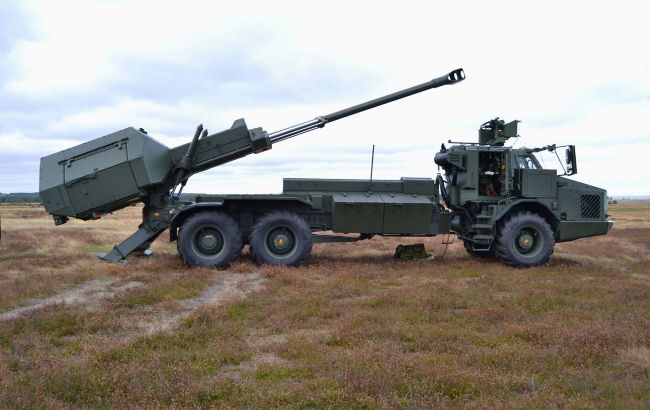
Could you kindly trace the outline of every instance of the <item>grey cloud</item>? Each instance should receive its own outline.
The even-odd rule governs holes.
[[[527,119],[532,124],[541,128],[554,128],[564,126],[580,119],[589,111],[605,106],[623,106],[627,107],[646,106],[650,105],[650,90],[646,89],[643,84],[630,82],[624,78],[617,81],[608,81],[593,88],[585,90],[562,102],[559,106],[550,108],[543,113],[536,113]],[[603,118],[603,121],[616,121],[612,118]]]
[[[206,38],[199,44],[193,44],[192,57],[189,61],[178,62],[161,52],[166,46],[158,45],[155,53],[136,54],[128,51],[118,51],[109,58],[109,76],[85,89],[77,90],[44,91],[26,95],[9,92],[6,85],[21,76],[16,68],[9,65],[6,55],[20,37],[29,37],[28,16],[14,3],[4,3],[0,9],[4,24],[0,28],[0,49],[4,56],[1,66],[3,70],[0,98],[0,133],[20,133],[41,138],[65,138],[83,140],[100,136],[111,131],[92,124],[81,129],[51,131],[47,127],[71,114],[114,106],[125,99],[153,102],[168,109],[164,119],[157,119],[166,127],[154,131],[167,135],[188,135],[187,124],[196,122],[196,114],[177,108],[183,101],[210,108],[217,112],[239,107],[245,115],[246,108],[271,107],[281,108],[290,104],[325,102],[359,94],[376,80],[372,75],[331,60],[309,58],[306,64],[295,50],[279,50],[273,61],[256,58],[257,51],[270,48],[276,36],[272,27],[235,27],[228,35],[228,39]],[[291,75],[281,76],[274,74],[273,65],[278,63],[292,67],[300,62],[300,69],[291,69]],[[115,124],[115,129],[130,125],[150,128],[144,117],[141,124]],[[202,119],[206,122],[214,119]]]
[[[11,50],[19,40],[33,38],[33,32],[31,28],[28,16],[20,1],[7,0],[0,3],[0,56],[3,56]],[[3,58],[0,58],[0,70],[2,67]]]
[[[37,190],[38,186],[38,174],[39,160],[34,158],[8,158],[4,156],[0,156],[0,192],[33,192]]]
[[[134,97],[173,104],[181,100],[193,100],[217,107],[250,106],[277,106],[316,101],[325,102],[335,99],[344,99],[370,87],[375,79],[366,72],[362,72],[332,61],[313,61],[290,77],[279,78],[273,75],[271,62],[258,60],[252,57],[254,50],[248,50],[240,44],[233,44],[231,49],[216,50],[208,55],[199,57],[194,61],[184,64],[157,61],[155,57],[144,56],[124,57],[124,61],[116,68],[118,73],[110,86],[112,92],[121,95],[130,95]]]
[[[622,81],[618,83],[608,83],[583,93],[583,99],[588,100],[595,101],[601,104],[608,103],[631,105],[650,103],[650,89],[644,88],[642,84],[637,84],[626,81]]]
[[[67,138],[83,140],[111,131],[98,127],[54,132],[46,131],[48,126],[76,112],[111,106],[123,98],[151,101],[171,108],[163,120],[167,127],[155,131],[169,135],[188,135],[187,124],[196,122],[196,114],[173,108],[182,101],[191,101],[206,107],[212,107],[215,112],[224,111],[239,106],[244,115],[247,107],[273,107],[280,109],[285,105],[306,102],[326,102],[332,99],[343,99],[371,86],[371,77],[347,68],[323,62],[316,64],[314,70],[306,71],[291,79],[278,80],[271,77],[269,67],[248,59],[245,54],[235,51],[230,55],[216,56],[198,65],[163,64],[154,60],[143,58],[139,61],[121,62],[115,70],[122,73],[112,82],[97,85],[96,89],[88,90],[88,94],[79,93],[71,95],[44,95],[36,98],[8,94],[0,95],[0,132],[9,133],[19,131],[29,135],[40,135],[44,138]],[[149,127],[144,118],[140,124],[115,124],[115,129],[129,125]],[[214,119],[207,118],[201,120],[208,122]],[[231,121],[237,118],[224,120]]]

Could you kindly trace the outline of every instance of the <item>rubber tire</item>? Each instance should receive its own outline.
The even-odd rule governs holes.
[[[554,251],[554,236],[550,226],[542,217],[535,213],[525,211],[512,214],[501,225],[495,241],[494,251],[499,261],[508,265],[519,267],[528,267],[546,264]],[[528,258],[516,250],[515,242],[518,233],[523,227],[532,228],[542,237],[543,242],[538,253]]]
[[[494,249],[490,247],[490,250],[486,251],[477,251],[473,250],[472,246],[472,242],[468,240],[463,240],[465,250],[466,250],[469,255],[474,257],[481,258],[488,258],[494,255]]]
[[[274,211],[268,213],[258,220],[253,229],[249,239],[249,247],[251,255],[254,261],[259,264],[263,264],[293,266],[298,266],[307,263],[312,250],[313,242],[312,234],[309,226],[303,219],[293,212],[285,211]],[[293,251],[288,255],[283,257],[279,257],[271,252],[266,245],[266,239],[268,234],[274,229],[279,227],[284,227],[289,229],[293,235],[295,243]]]
[[[178,232],[177,247],[179,253],[184,262],[190,266],[196,266],[226,268],[240,256],[243,245],[243,240],[241,231],[239,226],[232,217],[224,213],[211,211],[213,212],[199,212],[187,218],[181,226]],[[198,253],[193,244],[193,238],[200,228],[211,227],[217,229],[221,234],[224,241],[223,250],[215,257],[208,257]]]

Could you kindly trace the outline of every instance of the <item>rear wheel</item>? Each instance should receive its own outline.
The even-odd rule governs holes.
[[[243,244],[242,234],[238,225],[230,215],[219,212],[201,212],[191,216],[183,222],[178,234],[177,248],[184,262],[191,266],[211,266],[223,268],[227,267],[240,255]]]
[[[257,263],[263,264],[286,265],[296,266],[306,263],[311,253],[313,243],[311,231],[308,224],[295,213],[284,211],[274,211],[265,215],[256,223],[250,236],[250,251],[253,258]]]
[[[496,239],[495,248],[495,253],[498,259],[502,262],[509,265],[526,267],[544,264],[548,261],[553,252],[554,246],[554,238],[553,233],[549,225],[543,218],[536,214],[531,212],[520,212],[512,215],[505,220],[502,224]]]

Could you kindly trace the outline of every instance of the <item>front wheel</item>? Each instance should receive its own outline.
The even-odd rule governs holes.
[[[554,246],[554,238],[552,230],[546,221],[537,214],[530,212],[519,212],[512,215],[502,223],[497,236],[495,246],[495,254],[500,261],[508,265],[526,267],[545,264],[549,259],[553,252]]]
[[[219,212],[200,212],[189,217],[183,223],[179,230],[177,248],[184,262],[191,266],[207,266],[225,268],[238,258],[241,253],[243,242],[241,230],[233,218],[226,214]]]
[[[310,227],[303,219],[293,212],[283,211],[274,211],[265,215],[256,223],[250,236],[250,251],[253,258],[259,264],[287,265],[296,266],[306,263],[311,253],[313,242]]]

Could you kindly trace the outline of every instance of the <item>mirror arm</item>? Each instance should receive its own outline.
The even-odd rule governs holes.
[[[564,172],[564,173],[559,176],[567,176],[568,174],[566,169],[562,161],[557,153],[557,150],[556,150],[552,152],[556,153],[555,154]]]

